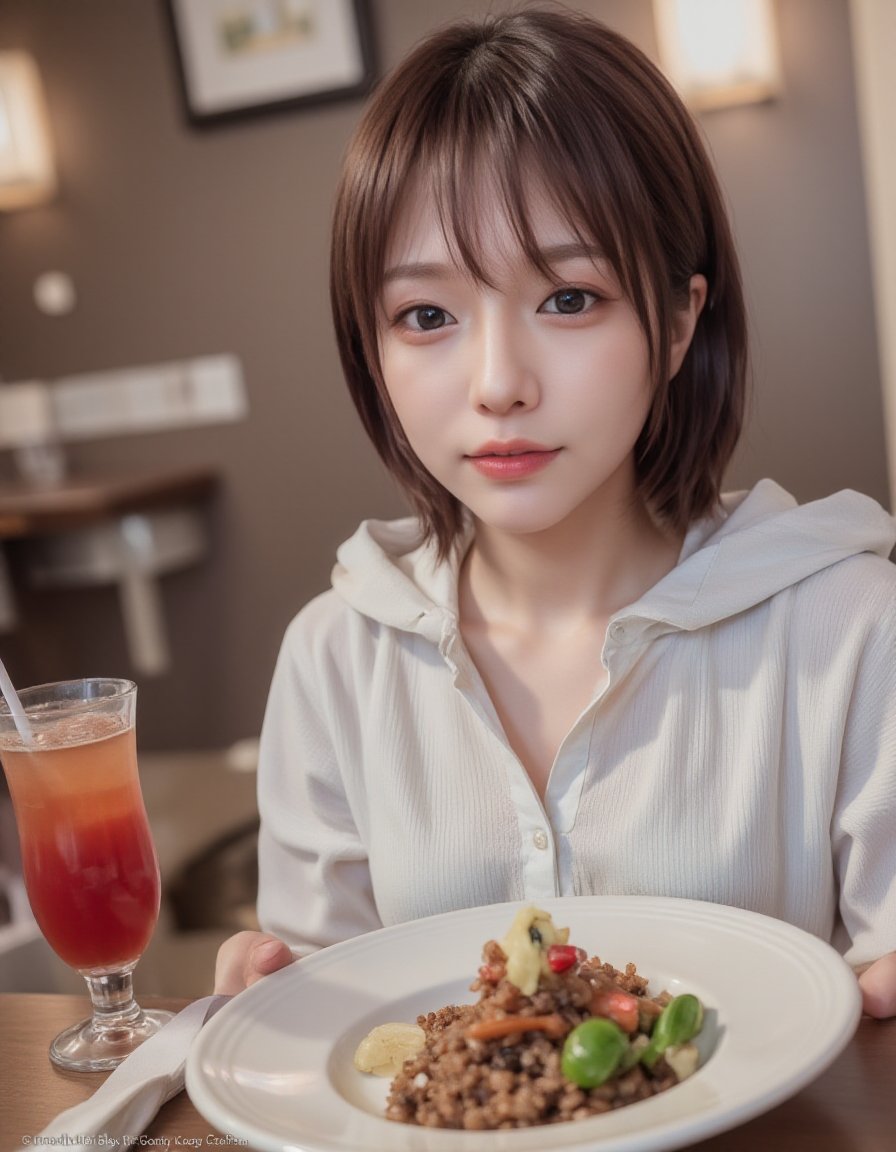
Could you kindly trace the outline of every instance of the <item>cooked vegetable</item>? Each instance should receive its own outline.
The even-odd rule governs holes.
[[[617,988],[610,989],[596,988],[591,1000],[590,1009],[593,1015],[607,1018],[613,1021],[626,1033],[635,1033],[639,1028],[639,1002],[638,998]]]
[[[541,1031],[552,1037],[557,1038],[564,1036],[570,1027],[560,1014],[552,1014],[543,1016],[517,1016],[496,1017],[478,1021],[466,1029],[465,1034],[468,1038],[482,1041],[533,1031]]]
[[[529,905],[518,912],[507,934],[499,944],[507,958],[506,978],[526,996],[533,995],[537,988],[540,975],[549,971],[547,953],[552,945],[566,945],[570,930],[556,928],[549,913]]]
[[[647,1035],[640,1033],[632,1038],[624,1053],[617,1069],[617,1073],[621,1074],[629,1070],[639,1062],[642,1053],[649,1043],[649,1039]]]
[[[703,1007],[699,999],[691,994],[683,994],[672,999],[663,1010],[656,1022],[648,1045],[641,1056],[641,1061],[651,1069],[668,1048],[686,1044],[701,1030],[704,1015]]]
[[[667,1047],[663,1055],[666,1062],[675,1074],[679,1082],[684,1080],[696,1071],[699,1063],[699,1051],[694,1043],[685,1043],[681,1045]]]
[[[579,954],[582,950],[567,944],[554,944],[547,949],[547,961],[551,971],[558,973],[568,970],[581,959]]]
[[[426,1035],[420,1026],[404,1023],[388,1023],[374,1028],[361,1042],[355,1052],[353,1063],[358,1070],[380,1076],[392,1077],[398,1073],[405,1061],[417,1055],[424,1046]]]
[[[564,1044],[561,1057],[561,1070],[565,1078],[583,1088],[592,1088],[603,1084],[616,1072],[628,1047],[627,1037],[614,1022],[606,1018],[594,1017],[583,1022],[571,1031]]]

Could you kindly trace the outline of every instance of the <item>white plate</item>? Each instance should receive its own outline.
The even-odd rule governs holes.
[[[468,990],[480,963],[482,944],[505,934],[520,904],[504,904],[446,914],[374,932],[321,951],[261,981],[226,1005],[201,1032],[188,1058],[185,1086],[196,1108],[215,1126],[265,1152],[646,1152],[675,1149],[733,1127],[787,1099],[818,1076],[848,1044],[858,1024],[862,1004],[853,972],[830,946],[790,925],[743,910],[693,901],[647,897],[579,897],[539,901],[559,926],[571,928],[570,941],[620,968],[631,960],[651,983],[651,991],[694,992],[708,1009],[702,1036],[701,1067],[689,1080],[658,1096],[591,1119],[512,1131],[479,1133],[426,1129],[385,1120],[383,1112],[389,1081],[360,1074],[351,1065],[355,1046],[374,1025],[391,1021],[413,1021],[418,1013],[477,998]]]

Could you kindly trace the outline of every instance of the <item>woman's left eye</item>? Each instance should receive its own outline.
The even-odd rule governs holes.
[[[598,298],[596,294],[583,289],[575,288],[563,288],[552,294],[540,307],[538,311],[551,314],[574,315],[584,312],[597,302]]]

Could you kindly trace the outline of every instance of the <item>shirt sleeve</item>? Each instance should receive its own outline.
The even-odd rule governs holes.
[[[896,949],[896,569],[891,570],[868,613],[873,622],[856,669],[844,739],[836,805],[832,827],[834,863],[840,887],[839,909],[843,939],[838,941],[848,962],[857,967]]]
[[[258,915],[262,929],[282,938],[299,956],[381,926],[372,891],[367,852],[353,817],[339,761],[338,726],[350,718],[339,711],[348,706],[320,664],[323,648],[313,634],[314,610],[305,609],[289,626],[277,661],[264,719],[259,756],[258,795],[260,818]]]

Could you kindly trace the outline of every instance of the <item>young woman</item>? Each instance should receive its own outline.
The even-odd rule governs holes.
[[[239,934],[218,955],[218,989],[233,992],[299,955],[379,926],[480,903],[592,892],[682,896],[754,908],[831,940],[859,970],[867,1012],[896,1015],[896,570],[886,559],[896,539],[893,520],[873,501],[850,491],[802,507],[769,480],[746,493],[720,497],[721,479],[741,428],[747,340],[738,266],[717,183],[694,124],[664,78],[634,46],[597,23],[569,12],[530,10],[443,29],[419,46],[376,92],[348,153],[336,205],[332,255],[332,303],[346,378],[365,427],[416,513],[396,523],[366,522],[339,551],[332,589],[309,604],[289,627],[277,665],[261,742],[260,933]]]

